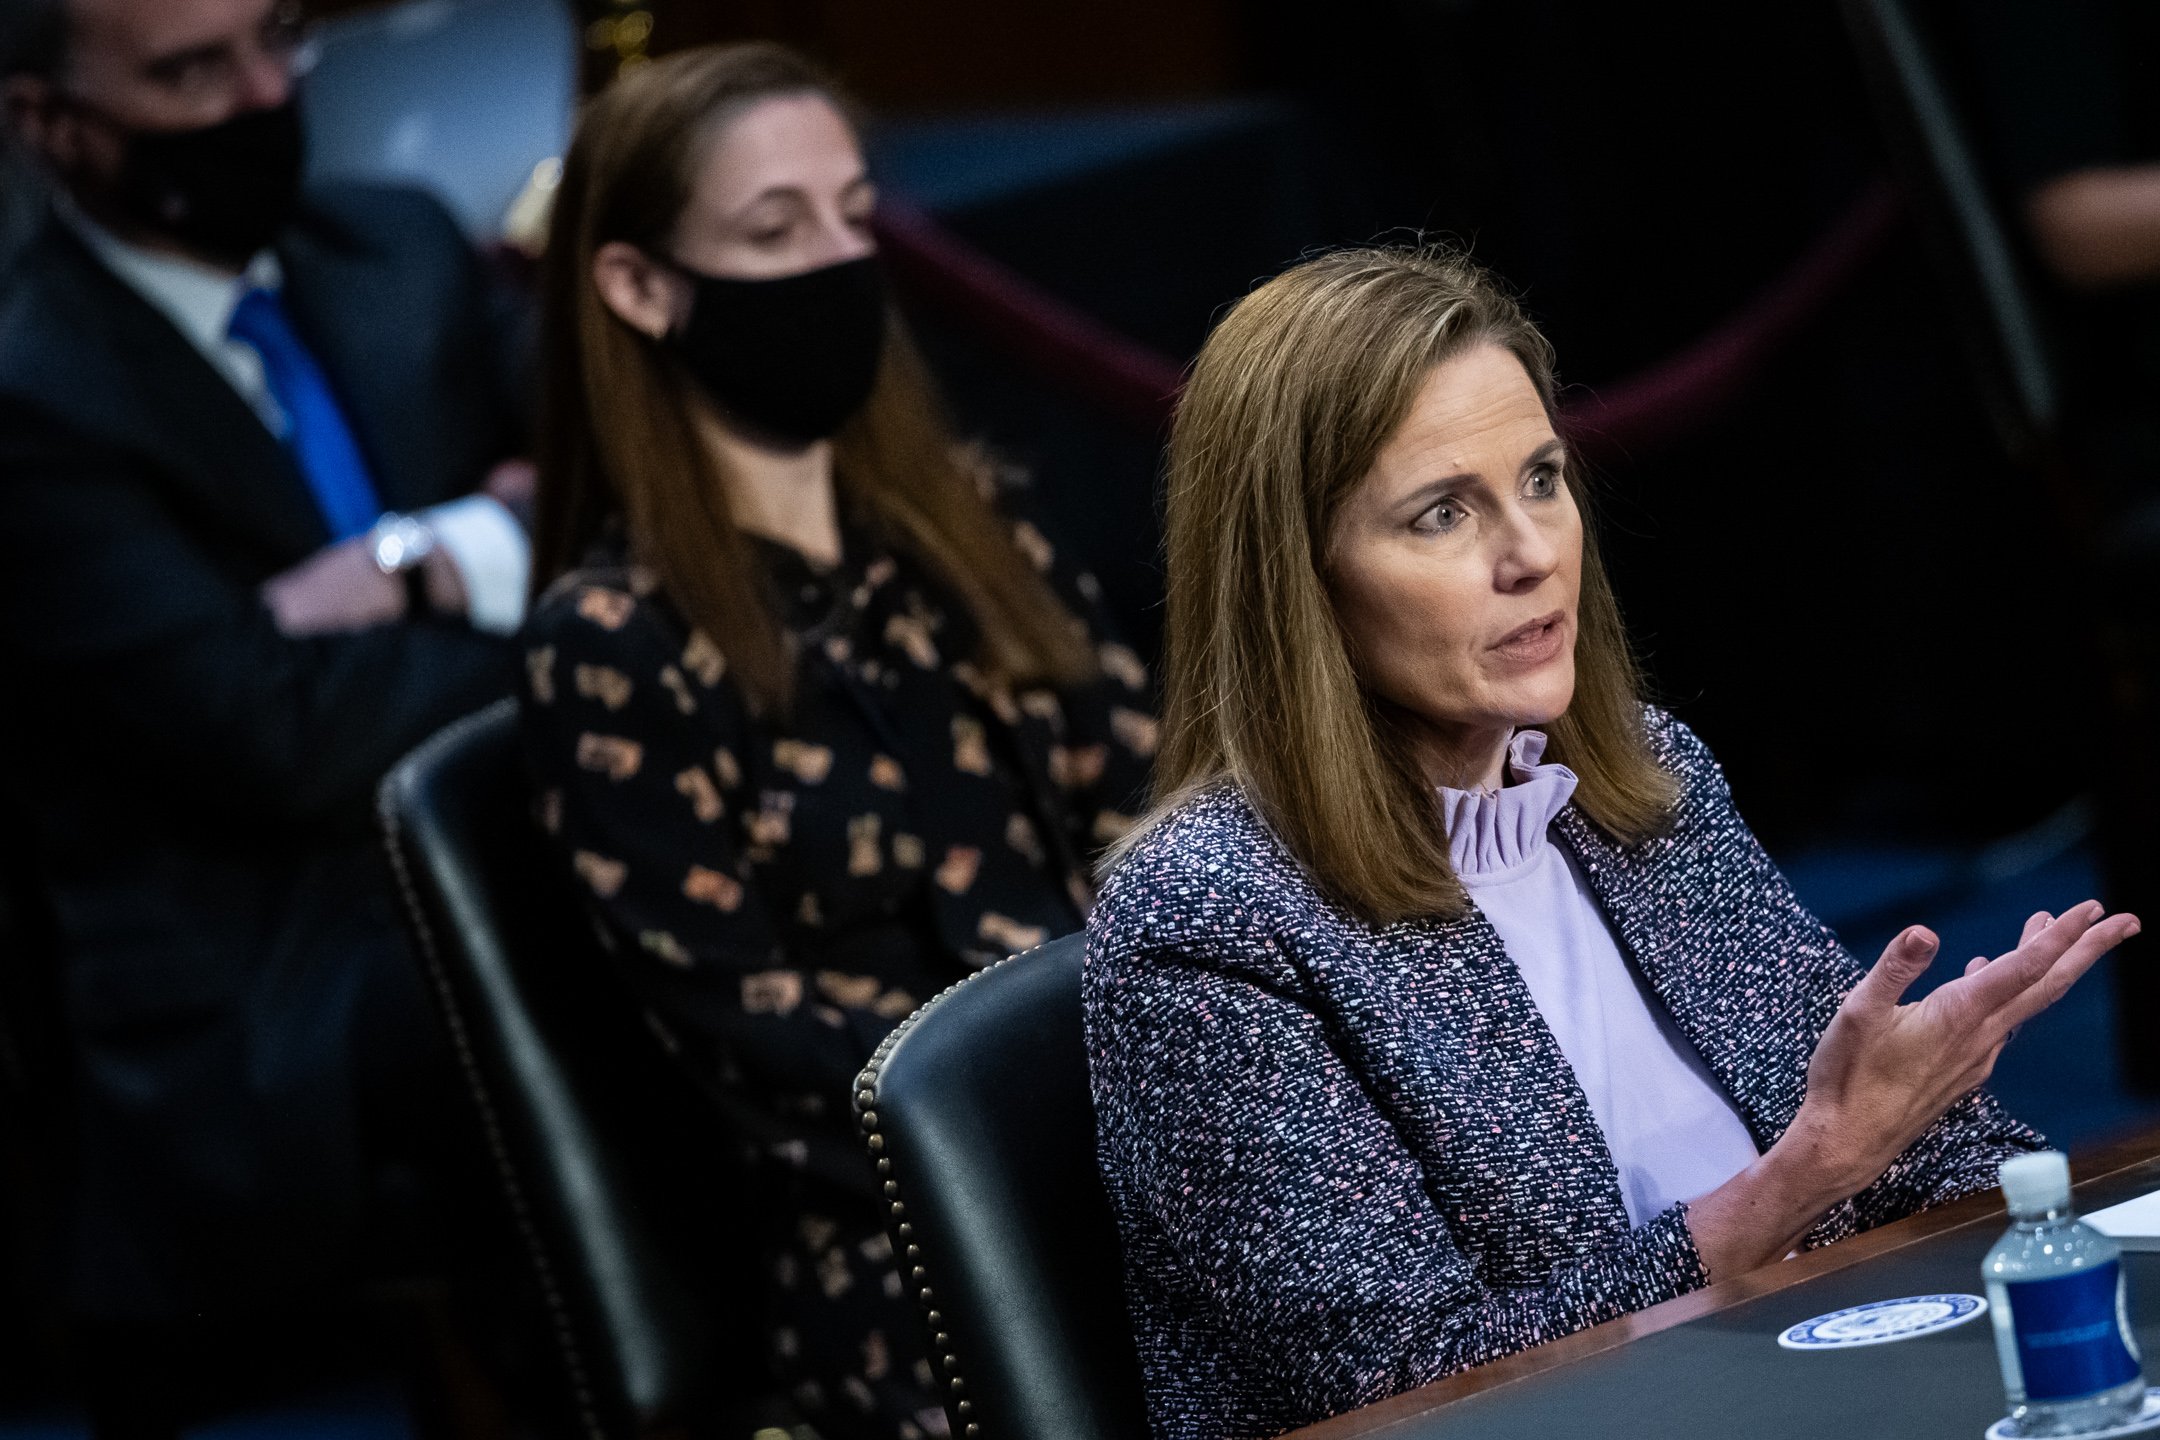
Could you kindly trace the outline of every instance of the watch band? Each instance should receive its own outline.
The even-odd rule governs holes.
[[[407,613],[414,616],[432,614],[434,610],[421,565],[437,547],[437,536],[426,523],[410,515],[390,511],[383,514],[369,532],[371,558],[378,569],[384,576],[402,579],[407,595]]]

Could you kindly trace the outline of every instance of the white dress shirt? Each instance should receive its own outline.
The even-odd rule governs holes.
[[[165,317],[236,391],[273,435],[283,440],[289,422],[269,388],[261,359],[252,346],[229,335],[230,320],[242,299],[254,289],[281,290],[284,276],[276,254],[267,249],[258,253],[238,276],[184,258],[127,244],[69,205],[61,212],[107,268]],[[476,628],[498,634],[514,633],[522,622],[531,565],[529,538],[510,512],[490,495],[472,494],[415,513],[431,529],[459,572],[468,602],[468,619]]]

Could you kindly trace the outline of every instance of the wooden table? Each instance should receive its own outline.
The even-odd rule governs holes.
[[[1495,1440],[1606,1435],[1654,1440],[1898,1437],[1902,1440],[1977,1440],[2005,1408],[1990,1326],[1985,1318],[1915,1340],[1823,1353],[1798,1353],[1778,1347],[1774,1337],[1792,1323],[1869,1300],[1942,1292],[1982,1293],[1979,1264],[2008,1223],[1999,1192],[1990,1190],[1832,1246],[1701,1290],[1296,1432],[1294,1440],[1419,1440],[1453,1436]],[[2076,1158],[2077,1206],[2084,1213],[2160,1187],[2160,1127]],[[2126,1254],[2132,1316],[2151,1382],[2160,1384],[2160,1254]]]

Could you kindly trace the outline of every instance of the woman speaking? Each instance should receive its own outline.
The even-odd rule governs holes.
[[[1513,302],[1464,258],[1427,249],[1335,252],[1285,273],[1240,302],[1203,348],[1175,424],[1169,469],[1166,712],[1155,809],[1124,847],[1090,923],[1084,999],[1103,1169],[1126,1247],[1128,1296],[1159,1437],[1260,1437],[1326,1417],[1993,1184],[1998,1161],[2038,1141],[1978,1089],[2014,1026],[2051,1003],[2138,923],[2089,903],[2029,920],[2016,948],[1909,1005],[1901,995],[1935,956],[1935,937],[1914,927],[1864,972],[1797,899],[1735,811],[1717,763],[1679,721],[1645,706],[1554,415],[1551,351]]]

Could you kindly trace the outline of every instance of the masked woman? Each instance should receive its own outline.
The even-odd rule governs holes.
[[[1126,1247],[1127,1287],[1158,1438],[1272,1436],[1995,1183],[1999,1161],[2038,1142],[1978,1089],[2014,1025],[2050,1003],[2137,923],[2090,903],[2031,918],[2017,948],[1906,1006],[1899,997],[1934,957],[1934,937],[1914,927],[1865,972],[1799,902],[1743,823],[1704,744],[1668,714],[1644,707],[1554,410],[1548,345],[1488,276],[1446,252],[1361,249],[1309,261],[1247,296],[1208,339],[1179,408],[1169,461],[1166,704],[1159,806],[1128,846],[1090,923],[1084,1001],[1103,1170]]]
[[[1143,789],[1154,733],[1140,662],[1087,624],[1095,583],[996,508],[992,470],[945,432],[919,361],[886,302],[869,222],[874,198],[854,131],[823,76],[784,49],[758,45],[683,52],[636,71],[594,100],[581,122],[557,195],[544,285],[547,398],[540,477],[539,564],[553,574],[526,632],[525,738],[541,811],[659,1032],[757,1149],[769,1203],[773,1362],[804,1414],[827,1436],[894,1436],[943,1430],[915,1307],[904,1302],[850,1103],[851,1082],[882,1037],[920,1002],[974,968],[1082,924],[1092,852],[1121,832]]]

